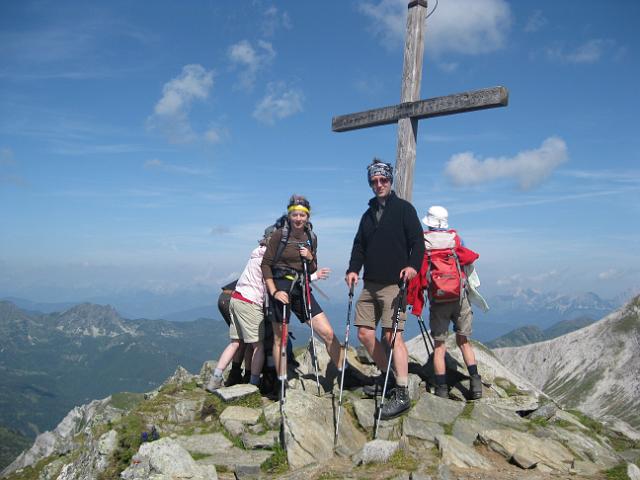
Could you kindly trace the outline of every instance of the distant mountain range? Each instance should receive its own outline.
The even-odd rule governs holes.
[[[539,327],[535,325],[529,325],[515,329],[508,333],[486,343],[489,348],[497,348],[526,345],[551,339],[579,329],[594,323],[596,320],[590,317],[583,316],[578,318],[570,320],[563,320],[543,330]]]
[[[591,415],[602,418],[615,417],[623,420],[636,429],[640,428],[640,352],[640,295],[626,305],[589,326],[547,341],[518,347],[502,348],[492,350],[509,368],[531,381],[534,385],[561,402],[565,406],[579,409]]]
[[[192,370],[200,367],[205,360],[215,358],[228,342],[227,327],[224,322],[203,319],[189,322],[173,322],[158,320],[129,320],[122,318],[113,307],[82,303],[60,313],[34,313],[19,308],[10,302],[2,301],[0,307],[0,424],[32,437],[39,432],[53,428],[72,407],[117,391],[143,392],[153,388],[180,365]]]
[[[519,289],[512,293],[491,297],[488,301],[490,308],[490,312],[484,313],[478,309],[474,309],[475,320],[474,327],[474,338],[484,342],[496,339],[519,327],[534,325],[543,330],[559,322],[576,319],[581,317],[600,318],[621,305],[620,300],[606,300],[591,292],[574,295],[538,292],[530,289]]]

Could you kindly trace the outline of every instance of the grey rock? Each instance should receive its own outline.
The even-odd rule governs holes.
[[[505,410],[491,405],[475,403],[470,418],[459,418],[455,421],[452,432],[454,436],[468,446],[472,445],[481,431],[502,427],[511,428],[520,431],[526,431],[529,423],[511,410]]]
[[[169,438],[163,438],[157,441],[142,444],[134,460],[133,465],[120,474],[123,480],[134,480],[152,478],[159,480],[187,479],[198,480],[212,480],[217,479],[216,471],[209,466],[201,466],[194,461],[188,452],[175,441]]]
[[[183,448],[189,452],[207,455],[214,455],[219,453],[223,453],[233,446],[232,442],[227,439],[222,433],[212,433],[208,434],[183,436],[176,437],[175,441]]]
[[[193,400],[185,400],[172,404],[172,405],[167,418],[171,423],[186,423],[194,421],[197,417],[202,407],[202,402]]]
[[[205,384],[213,373],[217,365],[217,361],[213,360],[209,360],[204,362],[202,366],[198,375],[200,384]]]
[[[246,425],[236,420],[227,420],[221,422],[226,431],[233,437],[240,437],[244,433],[246,429]]]
[[[444,430],[442,426],[437,423],[425,421],[407,416],[403,418],[403,434],[412,437],[433,442],[435,442],[436,436],[444,434]]]
[[[361,345],[356,348],[356,354],[358,361],[362,363],[363,364],[373,365],[375,363],[364,346]]]
[[[250,426],[249,427],[248,429],[251,433],[259,435],[265,432],[265,426],[259,423],[258,424]]]
[[[448,465],[442,463],[438,465],[437,473],[438,475],[438,480],[449,480],[451,474]]]
[[[375,400],[371,399],[360,399],[353,402],[354,409],[358,422],[362,427],[366,429],[372,429],[375,423]]]
[[[224,387],[216,390],[214,394],[226,402],[235,401],[255,393],[259,391],[258,387],[254,385],[248,384],[238,384],[230,387]]]
[[[555,440],[547,439],[542,440],[532,435],[527,433],[504,429],[498,429],[494,430],[485,430],[478,435],[478,439],[490,448],[510,460],[515,453],[521,458],[526,458],[530,461],[537,461],[538,468],[547,466],[547,470],[553,470],[566,473],[569,472],[570,467],[574,460],[574,456],[561,444]]]
[[[41,460],[52,455],[59,455],[71,452],[77,448],[73,438],[78,434],[83,433],[90,435],[93,426],[116,418],[122,413],[109,406],[111,396],[101,400],[95,400],[87,404],[73,408],[57,426],[53,431],[43,433],[37,436],[32,446],[27,450],[23,452],[8,466],[2,472],[3,476],[22,468],[36,464]]]
[[[170,384],[174,384],[178,386],[181,386],[196,380],[196,376],[189,373],[186,369],[181,366],[178,366],[173,374],[162,383],[161,388]]]
[[[422,384],[422,379],[418,375],[410,373],[408,377],[408,385],[409,397],[412,402],[418,400],[423,391]]]
[[[432,480],[431,476],[424,473],[416,472],[412,472],[410,476],[410,480]]]
[[[596,476],[602,472],[602,467],[597,465],[593,462],[581,460],[576,460],[573,464],[570,472],[574,474],[582,475],[587,476]]]
[[[377,440],[368,441],[363,447],[361,455],[362,461],[363,464],[376,463],[386,463],[390,458],[398,449],[399,444],[398,441]]]
[[[558,409],[553,403],[549,403],[544,405],[537,409],[527,416],[527,419],[532,420],[539,419],[541,418],[547,420],[554,416]]]
[[[520,453],[515,453],[511,456],[510,461],[517,466],[523,469],[531,469],[536,467],[538,462],[533,458],[524,455]]]
[[[314,463],[322,463],[328,461],[333,455],[334,429],[334,408],[331,398],[321,398],[307,392],[291,389],[287,395],[285,410],[285,420],[284,439],[290,468],[295,469]],[[348,412],[343,410],[340,428],[339,444],[352,454],[360,450],[366,439],[363,433],[356,428]]]
[[[261,475],[260,465],[240,465],[235,468],[234,472],[236,480],[253,479],[257,478]]]
[[[237,406],[230,406],[225,409],[219,417],[221,422],[230,421],[236,421],[246,425],[255,425],[258,421],[261,414],[260,410],[247,407]]]
[[[549,429],[552,433],[553,437],[567,447],[573,452],[580,456],[583,460],[587,460],[607,469],[615,466],[620,463],[621,457],[610,447],[599,442],[593,438],[579,432],[573,432],[569,430],[552,425]]]
[[[241,438],[244,446],[247,449],[268,449],[278,444],[279,438],[279,432],[274,431],[270,431],[262,435],[250,434],[246,432],[242,434]]]
[[[409,412],[408,416],[412,418],[416,418],[423,421],[430,422],[436,422],[442,424],[452,424],[465,407],[463,403],[440,398],[430,394],[426,394],[421,397],[413,408]]]
[[[278,402],[273,402],[263,407],[263,414],[265,418],[266,423],[269,428],[274,429],[279,428],[281,421],[280,411],[280,407]]]
[[[198,465],[214,465],[218,467],[223,467],[231,471],[235,471],[237,467],[259,466],[265,461],[273,455],[273,452],[264,450],[245,450],[235,447],[231,447],[221,452],[216,452],[209,456],[197,461]]]
[[[627,466],[627,475],[629,478],[629,480],[640,480],[640,468],[636,465],[632,463],[628,463]]]
[[[454,437],[447,435],[437,435],[436,442],[443,462],[448,465],[460,468],[473,468],[487,470],[492,468],[491,463],[473,449],[462,443]]]
[[[576,416],[567,412],[558,409],[555,413],[549,420],[552,422],[561,421],[569,423],[574,427],[578,429],[583,431],[587,431],[588,429]]]

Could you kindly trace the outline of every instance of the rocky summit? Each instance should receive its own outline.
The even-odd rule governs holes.
[[[197,375],[180,367],[163,385],[147,394],[116,394],[72,410],[54,431],[44,433],[2,473],[5,479],[119,479],[133,480],[282,478],[287,479],[513,479],[604,478],[612,472],[635,474],[640,444],[577,411],[566,411],[524,377],[509,371],[491,351],[476,343],[479,369],[483,379],[483,398],[468,402],[469,380],[452,336],[447,357],[447,375],[451,389],[449,400],[432,395],[433,374],[430,344],[419,336],[407,342],[410,356],[410,396],[413,408],[400,417],[380,422],[377,438],[373,438],[378,400],[363,397],[360,388],[344,392],[338,440],[334,442],[338,400],[338,372],[330,363],[322,343],[316,341],[319,369],[320,395],[317,389],[310,344],[296,355],[298,365],[290,370],[285,404],[261,395],[257,388],[246,384],[222,388],[212,395],[203,389],[216,362],[207,361]],[[364,381],[378,373],[363,352],[351,348],[347,356],[354,375]]]
[[[627,435],[640,438],[635,430],[640,429],[640,339],[640,295],[626,305],[591,325],[548,341],[518,347],[495,349],[495,353],[510,369],[527,378],[534,384],[567,407],[579,409],[608,423],[613,427],[625,431]]]

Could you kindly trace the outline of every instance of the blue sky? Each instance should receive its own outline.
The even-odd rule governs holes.
[[[357,223],[371,194],[365,179],[365,167],[374,155],[395,162],[396,126],[389,126],[344,133],[331,133],[331,116],[398,103],[407,0],[334,1],[135,2],[7,1],[0,4],[0,294],[42,301],[68,301],[141,290],[162,294],[197,291],[214,299],[218,287],[239,273],[263,229],[281,213],[291,192],[306,194],[311,201],[321,264],[333,268],[334,276],[322,286],[335,299],[344,295],[342,280]],[[421,216],[432,203],[444,205],[468,246],[480,252],[478,271],[488,296],[524,287],[566,293],[590,290],[609,298],[640,286],[640,149],[637,94],[640,3],[633,1],[570,1],[442,0],[427,22],[422,99],[502,84],[510,90],[509,107],[427,120],[420,122],[413,202]]]

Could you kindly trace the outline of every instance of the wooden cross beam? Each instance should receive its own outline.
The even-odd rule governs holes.
[[[405,44],[401,96],[401,104],[333,117],[332,122],[332,131],[340,132],[394,123],[398,122],[398,137],[394,189],[401,198],[411,201],[416,150],[418,121],[427,118],[490,108],[508,106],[508,90],[501,86],[423,100],[419,100],[424,47],[424,26],[426,18],[427,0],[411,0],[408,5],[407,30]]]
[[[356,113],[337,116],[332,118],[332,131],[341,132],[394,123],[403,118],[410,118],[419,120],[432,117],[454,114],[477,110],[506,106],[508,102],[508,90],[504,87],[499,86],[490,88],[477,90],[429,99],[403,103]]]

